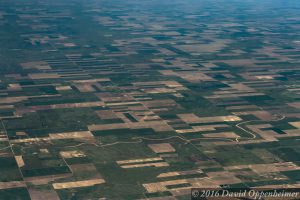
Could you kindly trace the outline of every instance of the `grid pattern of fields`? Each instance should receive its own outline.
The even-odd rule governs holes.
[[[299,14],[300,2],[295,0],[236,1],[232,0],[125,0],[1,0],[0,8],[0,199],[116,199],[181,200],[190,198],[190,187],[300,187],[300,19]]]

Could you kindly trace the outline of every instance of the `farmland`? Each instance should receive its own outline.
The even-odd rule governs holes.
[[[0,199],[104,199],[184,200],[190,198],[191,188],[246,187],[260,187],[273,188],[292,187],[299,188],[300,184],[300,29],[299,17],[300,1],[287,0],[283,2],[279,0],[246,1],[172,0],[161,1],[155,0],[86,0],[50,0],[1,0],[0,6]]]

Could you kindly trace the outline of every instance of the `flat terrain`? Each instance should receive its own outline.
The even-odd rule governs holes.
[[[164,0],[0,0],[0,199],[62,200],[66,199],[161,200],[176,200],[190,199],[190,188],[197,187],[300,187],[300,1],[294,0]]]

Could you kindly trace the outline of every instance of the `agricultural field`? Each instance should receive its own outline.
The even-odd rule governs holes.
[[[292,0],[243,0],[84,0],[0,0],[0,199],[99,200],[181,200],[190,199],[191,188],[220,188],[224,186],[234,188],[300,188],[300,1]]]

